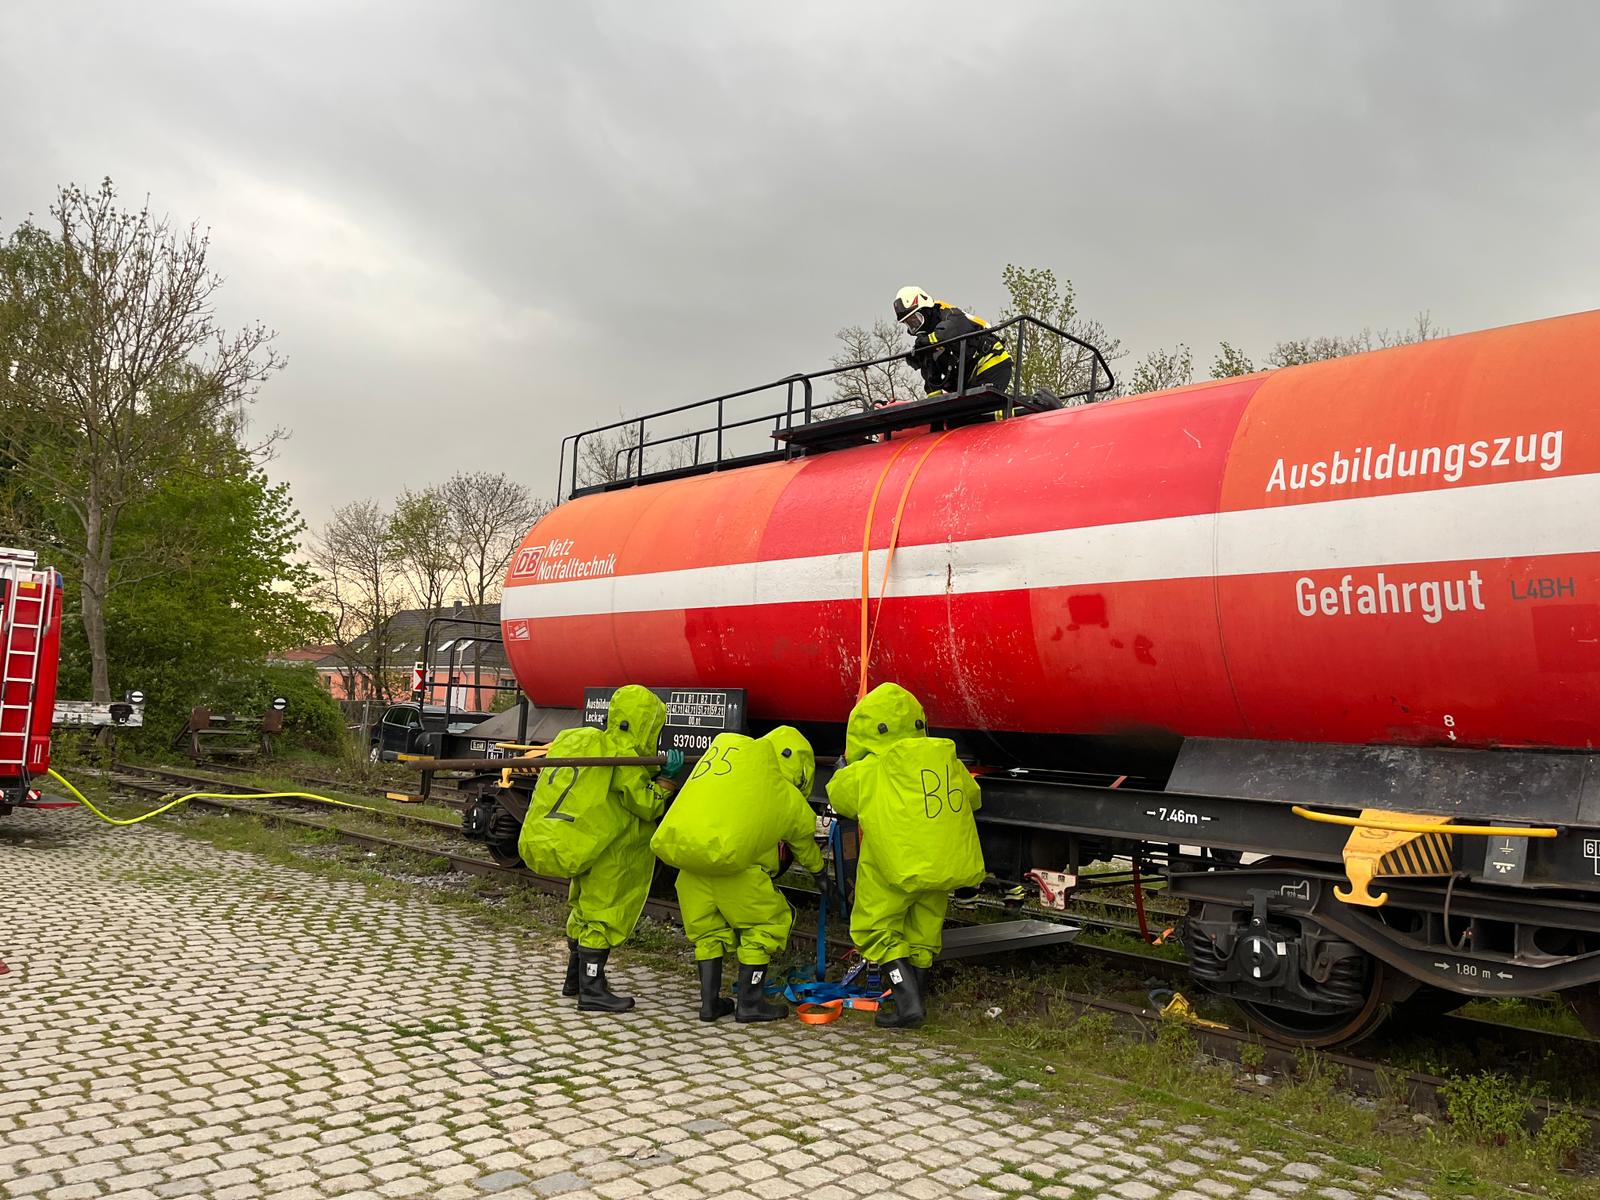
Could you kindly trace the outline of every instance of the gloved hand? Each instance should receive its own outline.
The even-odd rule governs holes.
[[[675,780],[685,767],[685,757],[682,751],[677,749],[669,749],[666,754],[666,763],[662,772],[667,778]]]

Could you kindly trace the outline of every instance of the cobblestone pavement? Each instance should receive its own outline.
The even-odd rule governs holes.
[[[951,1057],[848,1018],[830,1027],[705,1025],[695,1020],[692,981],[622,965],[613,973],[643,1001],[626,1017],[581,1016],[557,995],[565,945],[497,929],[427,902],[374,901],[361,887],[142,827],[113,831],[76,812],[15,814],[0,824],[0,998],[0,1196],[64,1200],[98,1197],[403,1197],[727,1198],[1006,1197],[1196,1200],[1370,1197],[1373,1186],[1325,1158],[1303,1161],[1203,1138],[1195,1128],[1056,1111],[1000,1098],[980,1067],[954,1077]]]

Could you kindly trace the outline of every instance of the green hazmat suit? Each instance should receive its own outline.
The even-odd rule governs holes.
[[[570,879],[567,935],[587,950],[612,949],[626,940],[638,923],[655,869],[649,842],[667,799],[655,783],[656,767],[595,767],[551,767],[541,771],[518,839],[519,854],[532,871]],[[653,756],[665,721],[665,705],[645,687],[629,685],[618,689],[610,703],[605,731],[586,726],[562,731],[546,750],[550,758]]]
[[[953,741],[926,736],[926,717],[918,700],[898,685],[887,683],[872,690],[851,712],[847,728],[846,763],[828,783],[829,803],[837,814],[860,822],[861,845],[851,926],[851,936],[863,957],[881,964],[907,957],[917,967],[928,967],[942,946],[942,930],[950,891],[979,884],[986,873],[973,814],[982,804],[977,782],[957,757]]]
[[[815,874],[823,869],[822,856],[814,841],[815,815],[805,799],[814,776],[814,755],[802,734],[789,727],[779,727],[759,740],[731,732],[717,735],[674,800],[650,845],[660,859],[679,869],[676,885],[685,932],[694,943],[697,960],[720,959],[732,950],[741,964],[762,967],[787,946],[794,913],[772,882],[779,870],[779,842],[788,844],[797,861]]]

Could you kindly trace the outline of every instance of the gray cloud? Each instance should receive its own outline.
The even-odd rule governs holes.
[[[1083,305],[1137,352],[1183,339],[1205,363],[1221,337],[1259,353],[1281,337],[1401,324],[1422,308],[1456,331],[1594,307],[1600,230],[1591,215],[1600,173],[1600,91],[1592,80],[1600,14],[1591,4],[1347,3],[664,4],[40,3],[0,11],[0,221],[46,207],[55,183],[113,175],[127,196],[212,226],[215,262],[229,277],[225,316],[273,324],[292,365],[262,393],[259,421],[293,429],[277,465],[314,521],[336,504],[483,465],[546,486],[560,435],[604,419],[824,364],[837,327],[882,315],[895,288],[909,281],[993,315],[1005,262],[1051,266],[1076,282]]]

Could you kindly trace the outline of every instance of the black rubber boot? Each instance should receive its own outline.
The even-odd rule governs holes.
[[[605,966],[610,950],[593,950],[579,946],[578,952],[580,979],[577,1009],[581,1012],[625,1012],[635,1007],[633,998],[614,994],[610,989],[605,974]]]
[[[925,1005],[929,992],[929,981],[932,967],[914,966],[919,998],[923,1000]]]
[[[774,1021],[788,1017],[787,1005],[777,1002],[768,1002],[765,998],[763,986],[767,968],[763,965],[740,964],[739,972],[737,1000],[735,1011],[736,1021],[742,1023]]]
[[[886,1006],[880,1007],[875,1022],[878,1026],[892,1028],[910,1028],[921,1024],[925,1015],[923,1000],[918,972],[909,959],[897,959],[885,965],[885,977],[892,991],[893,1010]]]
[[[569,957],[561,993],[563,997],[573,997],[579,994],[579,961],[577,940],[573,938],[568,938]]]
[[[734,1000],[721,995],[723,962],[721,958],[699,960],[700,1007],[699,1020],[711,1023],[735,1011]]]

